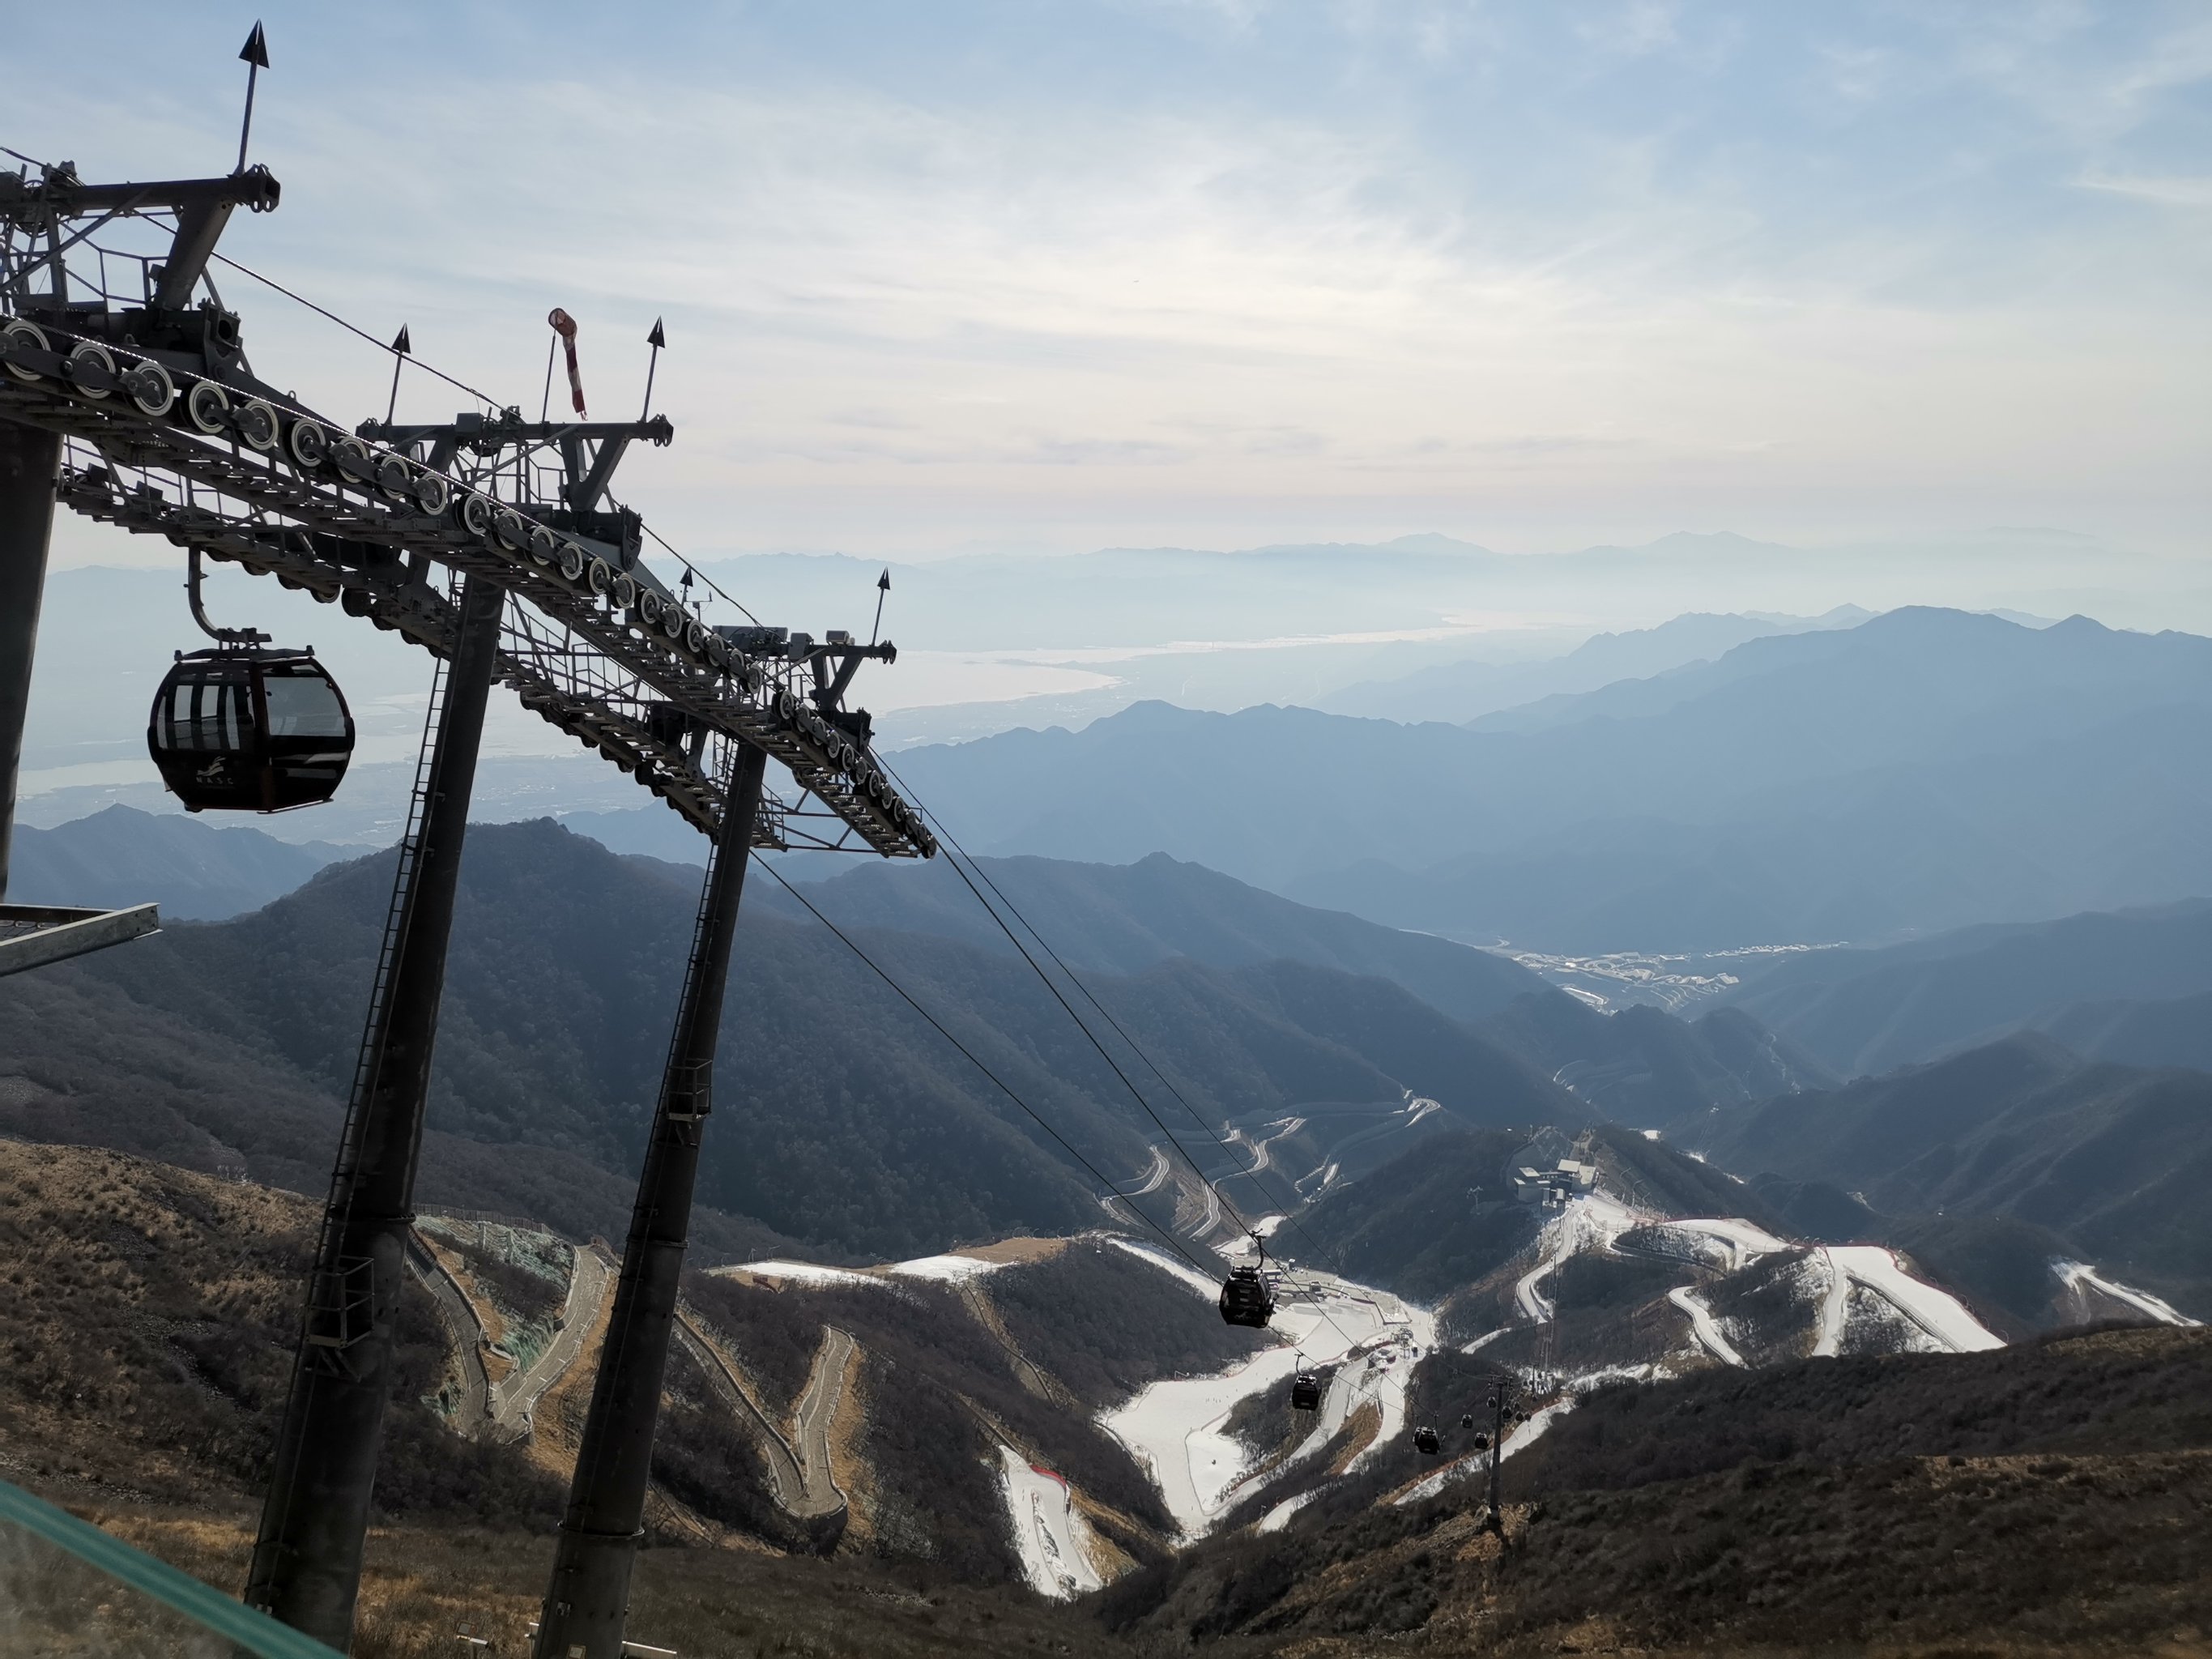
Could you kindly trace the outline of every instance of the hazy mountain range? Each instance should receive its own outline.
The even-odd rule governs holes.
[[[1756,639],[1706,664],[1463,726],[1400,725],[1272,707],[1220,716],[1144,704],[1077,732],[1022,732],[899,755],[897,769],[974,849],[1123,863],[1162,850],[1318,905],[1404,927],[1549,949],[1681,949],[1856,939],[2161,901],[2212,890],[2212,771],[2185,764],[2212,708],[2212,640],[2118,633],[2079,617],[2039,631],[1989,616],[1913,609],[1848,629]]]
[[[358,853],[324,842],[283,842],[246,823],[174,814],[155,815],[120,805],[53,829],[17,826],[12,844],[8,895],[14,902],[121,907],[152,902],[160,904],[165,920],[218,920],[259,908],[299,886],[327,864]]]
[[[1843,1076],[1877,1073],[1948,1054],[2027,1027],[2048,1031],[2085,1056],[2147,1065],[2205,1065],[2212,1057],[2212,1019],[2202,1018],[2212,986],[2212,900],[2191,900],[2152,908],[2071,916],[2057,921],[1972,927],[1883,949],[1820,951],[1788,957],[1746,982],[1729,1000],[1788,1036]]]
[[[1855,605],[1844,605],[1814,618],[1690,612],[1650,629],[1597,634],[1565,655],[1529,661],[1469,660],[1436,665],[1392,679],[1362,682],[1312,701],[1312,706],[1326,712],[1409,722],[1434,721],[1468,723],[1488,714],[1551,696],[1592,691],[1622,680],[1648,678],[1719,656],[1752,640],[1775,635],[1855,626],[1872,614]]]

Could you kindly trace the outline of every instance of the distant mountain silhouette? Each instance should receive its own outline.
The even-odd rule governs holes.
[[[2084,1054],[2144,1064],[2204,1064],[2212,1059],[2212,1020],[2197,1018],[2212,988],[2212,899],[2119,913],[2081,914],[2055,921],[1967,928],[1883,949],[1830,951],[1791,957],[1748,981],[1729,999],[1847,1076],[1883,1072],[1965,1048],[2022,1028],[2042,1028]]]
[[[2146,1066],[2185,1066],[2212,1073],[2212,992],[2168,1000],[2076,1003],[2037,1018],[2037,1027],[2085,1057]]]
[[[1703,613],[1686,613],[1653,628],[1596,635],[1565,655],[1535,661],[1469,661],[1440,664],[1393,679],[1363,682],[1316,701],[1325,712],[1404,721],[1442,720],[1462,723],[1543,698],[1591,691],[1619,681],[1650,677],[1718,657],[1740,644],[1766,635],[1856,625],[1871,614],[1856,607],[1844,607],[1817,618]]]
[[[296,887],[331,861],[357,855],[357,850],[315,842],[281,842],[249,825],[177,815],[155,815],[118,805],[51,830],[18,826],[15,832],[8,895],[13,902],[119,906],[154,902],[166,919],[217,920],[254,910]]]
[[[1314,904],[1403,927],[1555,949],[1681,949],[1851,939],[2156,902],[2212,889],[2212,771],[2174,763],[2198,744],[2212,701],[2212,639],[2118,633],[2079,617],[2038,631],[1988,615],[1909,609],[1844,630],[1755,639],[1705,666],[1570,700],[1529,732],[1391,724],[1267,706],[1224,716],[1142,703],[1078,732],[1023,732],[900,754],[898,769],[975,850],[1126,863],[1161,850]]]

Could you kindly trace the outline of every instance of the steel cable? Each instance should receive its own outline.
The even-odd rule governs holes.
[[[763,860],[758,866],[855,955],[893,991],[992,1083],[1047,1133],[1111,1195],[1121,1198],[1118,1187],[985,1062],[932,1014],[857,942],[832,921],[771,864]],[[1212,1273],[1175,1237],[1132,1204],[1127,1207],[1201,1275],[1211,1280]]]

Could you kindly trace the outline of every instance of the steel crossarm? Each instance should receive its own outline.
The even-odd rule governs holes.
[[[700,624],[654,581],[622,568],[605,543],[560,528],[557,505],[520,498],[523,471],[462,477],[342,428],[237,375],[227,381],[185,369],[170,353],[140,356],[41,319],[37,332],[0,333],[0,416],[56,431],[66,441],[58,499],[75,511],[271,575],[436,652],[447,648],[452,619],[423,578],[431,562],[491,580],[509,595],[499,675],[529,708],[609,758],[706,833],[714,834],[721,812],[719,758],[707,754],[707,738],[754,744],[783,764],[807,798],[763,815],[760,844],[849,848],[894,857],[931,856],[934,839],[860,744],[810,703],[800,661],[744,652]],[[155,365],[175,394],[158,414],[132,398],[132,374]]]

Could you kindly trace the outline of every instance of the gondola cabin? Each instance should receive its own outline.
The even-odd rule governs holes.
[[[1416,1450],[1420,1454],[1432,1455],[1440,1451],[1440,1436],[1433,1426],[1423,1425],[1414,1429],[1413,1438]]]
[[[331,799],[344,775],[356,742],[355,725],[338,684],[310,653],[229,645],[179,656],[156,693],[147,728],[149,755],[168,788],[191,812],[212,810],[277,812]]]
[[[1230,1324],[1261,1328],[1267,1328],[1274,1310],[1274,1300],[1270,1288],[1256,1267],[1241,1266],[1234,1268],[1222,1286],[1218,1305],[1223,1318]]]
[[[1318,1379],[1314,1373],[1304,1372],[1295,1377],[1291,1392],[1291,1405],[1295,1411],[1317,1411],[1321,1404],[1322,1390]]]

